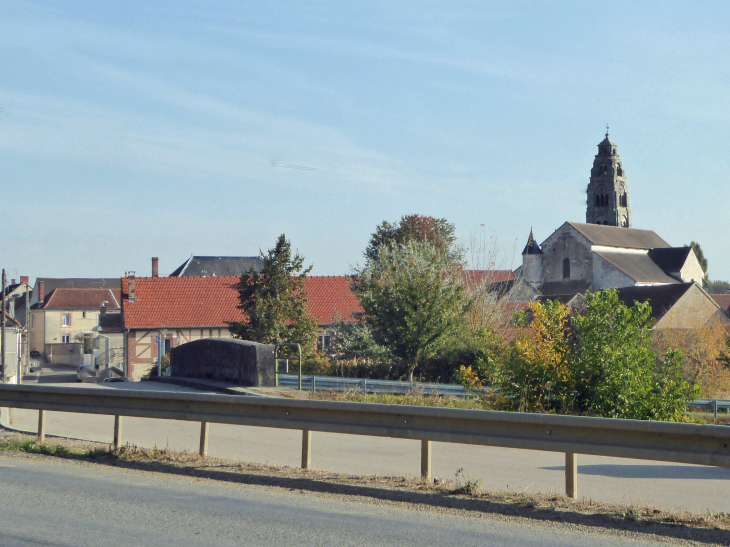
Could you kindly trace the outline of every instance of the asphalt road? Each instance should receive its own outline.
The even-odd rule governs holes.
[[[684,509],[697,513],[712,512],[730,512],[730,469],[637,460],[578,455],[578,491],[580,497],[609,502],[647,505],[667,510]],[[438,443],[433,443],[433,476],[453,480],[459,470],[461,479],[481,481],[482,486],[489,489],[528,492],[564,493],[564,454],[558,453]],[[418,476],[420,472],[420,441],[344,435],[314,432],[313,436],[312,465],[317,469],[356,475]],[[210,424],[209,455],[216,457],[285,466],[300,465],[301,431]],[[167,447],[178,450],[197,451],[199,443],[199,423],[129,418],[123,418],[123,441],[142,447]],[[113,417],[48,412],[46,434],[111,443],[113,439]],[[196,392],[189,388],[151,382],[133,382],[103,385],[91,384],[66,384],[103,389],[131,389]],[[12,426],[28,431],[37,431],[37,411],[12,409],[10,414]]]
[[[468,516],[431,510],[418,511],[382,502],[365,503],[324,495],[315,496],[247,486],[227,486],[217,483],[166,479],[156,475],[133,473],[63,462],[48,462],[0,456],[0,497],[2,504],[0,523],[0,544],[5,547],[164,546],[337,546],[489,546],[597,546],[616,547],[659,544],[646,537],[633,538],[607,533],[590,533],[558,524],[543,524],[478,515]]]

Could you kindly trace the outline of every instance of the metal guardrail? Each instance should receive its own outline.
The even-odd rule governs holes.
[[[347,378],[324,376],[302,375],[302,389],[308,391],[334,391],[338,392],[359,391],[372,394],[379,393],[398,394],[417,393],[422,395],[467,397],[467,391],[462,385],[452,384],[422,383],[353,378]],[[298,390],[299,382],[299,376],[290,374],[279,374],[279,385]]]
[[[358,391],[369,394],[385,393],[390,394],[400,394],[417,393],[422,395],[439,396],[448,396],[466,398],[469,393],[464,386],[456,384],[448,384],[390,381],[382,380],[309,375],[303,375],[301,389],[312,392],[321,391],[349,392]],[[688,403],[687,407],[699,407],[714,410],[715,420],[719,410],[723,410],[730,415],[730,400],[714,399],[699,399]],[[299,389],[299,375],[279,374],[279,384],[284,387],[295,389]],[[481,388],[483,392],[494,391],[490,388]]]
[[[390,405],[333,402],[183,393],[143,392],[127,390],[109,391],[90,388],[71,388],[47,386],[20,386],[0,385],[0,407],[39,409],[39,439],[45,436],[45,411],[55,411],[115,415],[114,444],[121,446],[122,416],[128,416],[201,422],[200,454],[207,454],[209,422],[302,430],[302,468],[311,466],[312,431],[421,440],[421,475],[427,479],[431,477],[431,441],[561,452],[566,453],[566,494],[571,497],[577,497],[577,454],[586,454],[716,466],[730,467],[730,428],[721,426],[583,417]]]
[[[714,415],[714,419],[717,420],[718,414],[718,410],[725,410],[726,414],[730,414],[730,400],[714,399],[699,399],[688,403],[687,407],[695,407],[706,408],[713,411]]]

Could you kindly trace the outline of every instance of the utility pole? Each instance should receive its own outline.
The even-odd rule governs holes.
[[[6,370],[5,365],[6,343],[5,339],[6,321],[6,273],[4,267],[2,270],[2,316],[0,325],[0,354],[1,352],[0,361],[0,367],[2,376],[1,380],[3,384],[5,381],[5,374]]]
[[[25,300],[25,306],[26,316],[25,320],[26,340],[24,351],[24,363],[27,368],[30,364],[29,352],[30,332],[30,302],[29,287],[26,283]],[[18,377],[22,379],[22,376]],[[20,381],[17,383],[21,383]]]

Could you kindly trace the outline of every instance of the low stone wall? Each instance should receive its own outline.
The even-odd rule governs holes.
[[[271,387],[275,385],[275,373],[274,346],[239,340],[223,339],[201,339],[172,348],[170,356],[171,376],[176,377],[201,378],[234,383],[245,386]]]
[[[45,344],[44,351],[47,363],[57,365],[64,365],[77,368],[84,364],[83,344],[74,342],[66,344],[62,343]]]

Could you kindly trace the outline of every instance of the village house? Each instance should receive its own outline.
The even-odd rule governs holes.
[[[238,308],[238,276],[178,277],[138,277],[130,271],[122,280],[122,313],[125,332],[125,375],[134,380],[141,378],[156,362],[158,354],[158,335],[164,353],[168,353],[170,349],[191,341],[206,338],[231,338],[228,322],[240,320],[243,314]],[[328,348],[331,334],[329,327],[340,318],[349,319],[353,312],[361,311],[357,298],[349,289],[349,278],[345,276],[320,277],[312,276],[306,278],[305,287],[308,297],[310,311],[317,320],[319,327],[320,347]]]
[[[82,352],[82,341],[84,337],[94,337],[100,322],[100,316],[119,314],[121,310],[120,301],[121,297],[119,289],[85,288],[57,288],[45,295],[44,281],[40,281],[37,291],[38,302],[31,306],[29,334],[30,348],[43,354],[49,363],[73,365],[80,361],[77,356]],[[113,337],[109,342],[112,347],[121,347],[122,343],[121,329],[117,328],[114,334],[111,328],[106,337]]]

